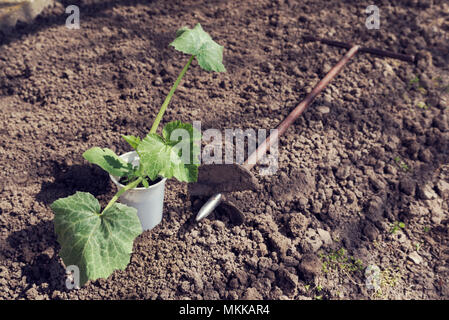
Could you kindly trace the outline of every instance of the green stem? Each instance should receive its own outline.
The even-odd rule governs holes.
[[[189,67],[195,56],[193,55],[192,55],[182,70],[172,87],[169,93],[163,103],[159,111],[151,128],[150,133],[156,133],[156,131],[162,118],[171,99],[181,80]]]
[[[102,214],[112,206],[119,198],[123,193],[138,186],[141,181],[144,178],[140,177],[138,179],[130,183],[119,190],[109,202],[102,212],[100,213]]]

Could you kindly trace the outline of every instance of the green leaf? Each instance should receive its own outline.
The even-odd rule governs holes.
[[[179,141],[179,139],[175,140],[172,140],[171,137],[175,130],[180,129],[184,130],[189,133],[190,139],[188,142],[197,141],[201,140],[201,133],[190,124],[188,123],[183,123],[180,121],[172,121],[174,122],[170,122],[164,126],[162,133],[163,138],[168,142],[171,144],[177,144]]]
[[[204,70],[208,71],[225,72],[226,70],[222,62],[223,56],[223,47],[218,44],[212,39],[208,33],[204,31],[199,23],[192,29],[187,28],[189,27],[184,27],[178,30],[176,39],[171,44],[175,49],[184,53],[196,56],[198,63]]]
[[[194,162],[199,153],[199,147],[196,142],[200,138],[200,134],[189,124],[185,124],[178,121],[168,123],[163,129],[163,137],[150,133],[142,140],[138,147],[138,152],[140,156],[140,163],[151,180],[155,180],[160,175],[166,178],[176,177],[179,181],[192,182],[196,182],[198,175],[198,168],[199,164]],[[173,139],[179,135],[182,140]],[[183,151],[186,152],[183,156]]]
[[[139,144],[141,140],[140,137],[136,137],[131,135],[122,135],[122,136],[126,142],[127,141],[130,146],[134,149],[137,149],[137,147]]]
[[[137,209],[117,203],[100,215],[101,208],[97,199],[89,193],[78,192],[71,196],[59,199],[52,203],[51,207],[55,214],[54,223],[58,241],[61,246],[60,255],[65,265],[76,265],[80,271],[80,285],[84,285],[89,280],[94,280],[100,278],[106,278],[116,269],[124,270],[129,263],[134,239],[143,232],[137,214]]]
[[[83,157],[88,161],[99,166],[104,170],[114,176],[122,177],[132,173],[133,169],[132,164],[126,162],[120,158],[111,150],[107,148],[101,149],[103,148],[95,147],[84,152]]]

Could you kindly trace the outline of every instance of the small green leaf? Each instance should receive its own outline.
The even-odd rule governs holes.
[[[138,146],[141,140],[140,137],[136,137],[131,135],[122,135],[123,139],[128,142],[128,143],[133,149],[137,149]]]
[[[411,79],[409,82],[410,85],[412,85],[416,83],[419,83],[419,76],[415,76],[415,78]]]
[[[60,255],[65,265],[76,265],[80,271],[80,285],[84,284],[89,280],[94,280],[100,278],[106,278],[116,269],[124,270],[129,263],[134,239],[143,232],[137,214],[137,209],[117,203],[100,215],[101,208],[97,199],[89,193],[79,192],[71,196],[59,199],[52,203],[51,207],[55,214],[54,223],[58,241],[61,246]]]
[[[156,134],[148,134],[141,142],[138,147],[138,151],[141,158],[140,163],[151,180],[155,180],[160,175],[166,178],[176,177],[179,181],[194,182],[197,180],[199,164],[194,162],[198,156],[199,150],[197,143],[199,133],[194,134],[194,128],[189,124],[185,124],[178,121],[167,124],[163,129],[163,137]],[[182,140],[174,139],[179,136]],[[183,155],[183,151],[188,153]],[[174,130],[180,129],[180,132]]]
[[[91,163],[100,166],[104,170],[111,174],[111,175],[120,177],[125,176],[133,172],[133,168],[132,164],[126,162],[120,158],[111,150],[107,148],[101,149],[103,148],[95,147],[84,152],[83,157]]]
[[[147,179],[143,178],[142,181],[142,183],[145,188],[149,188],[149,183]]]
[[[429,108],[424,102],[420,102],[416,105],[420,108],[422,109],[426,109],[425,110]]]
[[[184,27],[178,30],[176,39],[171,44],[175,49],[184,53],[196,56],[198,63],[204,70],[208,71],[225,72],[226,70],[222,62],[223,56],[223,47],[218,44],[212,39],[208,33],[204,31],[199,23],[192,29],[187,28],[189,27]]]

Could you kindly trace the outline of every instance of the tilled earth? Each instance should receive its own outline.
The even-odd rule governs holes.
[[[442,0],[376,1],[268,0],[248,1],[83,1],[57,2],[31,25],[20,25],[9,34],[0,34],[0,151],[2,167],[0,174],[0,299],[426,299],[449,299],[449,4]],[[167,185],[164,222],[137,238],[129,267],[72,292],[65,288],[65,273],[53,230],[51,202],[80,190],[91,192],[105,204],[115,190],[106,173],[82,160],[82,152],[93,146],[108,147],[120,154],[130,150],[121,134],[145,135],[149,130],[154,116],[187,57],[167,46],[180,26],[199,23],[225,48],[224,58],[227,74],[208,74],[193,63],[163,120],[201,121],[203,129],[213,128],[272,129],[278,124],[344,54],[345,50],[316,43],[303,43],[301,36],[307,34],[354,42],[416,56],[416,64],[358,54],[280,140],[278,172],[263,177],[253,170],[261,186],[259,192],[247,191],[227,195],[243,213],[243,221],[218,212],[197,225],[192,219],[199,204],[188,197],[187,185],[172,180]],[[81,6],[81,29],[72,31],[65,27],[65,8],[72,3]],[[375,1],[381,12],[380,30],[367,30],[365,8]],[[378,288],[373,290],[364,270],[371,264],[380,269]]]

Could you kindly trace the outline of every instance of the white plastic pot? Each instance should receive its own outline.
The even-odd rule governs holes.
[[[137,212],[143,231],[150,230],[160,223],[162,219],[163,213],[164,195],[166,178],[164,178],[156,184],[148,186],[149,188],[140,187],[129,190],[123,193],[119,198],[119,202],[128,205],[137,209]],[[135,166],[139,165],[139,158],[136,152],[132,151],[124,154],[119,157]],[[114,184],[120,189],[124,187],[119,181],[120,178],[109,175]]]

